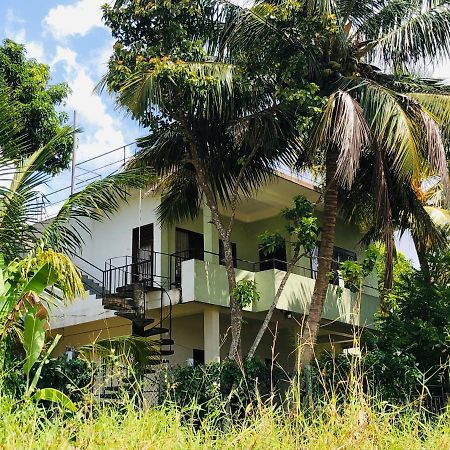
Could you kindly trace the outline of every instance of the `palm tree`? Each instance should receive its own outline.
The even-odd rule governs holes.
[[[302,165],[319,161],[323,163],[325,178],[323,200],[324,210],[317,277],[308,316],[301,340],[303,366],[309,364],[312,358],[327,289],[334,244],[339,190],[350,190],[365,166],[373,214],[372,224],[378,236],[383,234],[388,257],[385,286],[389,286],[393,248],[393,231],[395,226],[410,225],[401,219],[414,211],[403,209],[399,211],[395,202],[403,190],[420,183],[422,170],[439,178],[447,192],[448,174],[440,121],[446,121],[450,107],[450,97],[435,83],[408,74],[407,67],[422,61],[432,60],[450,55],[450,13],[448,1],[377,0],[353,2],[342,0],[312,0],[298,3],[273,1],[260,2],[250,10],[227,4],[229,12],[223,47],[227,57],[233,60],[233,53],[251,50],[263,64],[272,63],[281,54],[281,67],[301,56],[309,79],[318,85],[322,94],[327,96],[327,102],[304,141],[305,150],[298,160]],[[321,31],[310,48],[305,45],[303,29],[315,23]],[[411,206],[404,202],[399,207]],[[375,65],[383,65],[384,71]]]
[[[61,206],[54,217],[46,220],[41,224],[42,212],[49,203],[42,195],[40,189],[50,177],[42,171],[46,164],[54,155],[54,145],[59,138],[66,136],[73,131],[66,128],[51,142],[23,160],[12,160],[0,142],[0,225],[0,252],[7,262],[31,253],[35,253],[37,248],[47,248],[70,255],[76,253],[82,246],[84,233],[89,234],[89,229],[84,221],[87,217],[100,222],[117,211],[122,201],[126,201],[132,189],[142,189],[152,181],[153,177],[147,170],[139,169],[126,170],[93,182],[83,189],[69,197]],[[19,141],[16,145],[23,145]],[[1,140],[5,135],[0,135]]]
[[[135,117],[142,117],[156,104],[159,110],[171,116],[171,121],[138,142],[141,150],[129,167],[150,167],[159,176],[155,186],[161,190],[162,196],[159,212],[160,220],[172,222],[196,218],[203,202],[210,208],[213,222],[224,245],[224,259],[230,295],[230,307],[232,340],[228,357],[240,359],[240,340],[242,317],[241,307],[232,294],[236,286],[236,280],[231,243],[231,235],[237,207],[240,197],[250,194],[273,175],[280,162],[290,165],[294,163],[294,156],[299,150],[295,135],[295,122],[290,108],[276,103],[270,95],[250,91],[247,86],[223,86],[201,91],[194,87],[183,107],[176,113],[162,101],[153,96],[155,91],[161,90],[167,98],[173,96],[179,101],[180,89],[187,98],[184,82],[180,86],[160,83],[152,70],[134,73],[120,91],[119,103],[131,110]],[[214,73],[209,67],[210,77],[217,77],[218,86],[223,83],[222,74]],[[218,212],[221,205],[229,210],[229,217],[225,218]],[[199,75],[199,64],[188,64],[190,70]],[[218,90],[224,92],[219,103],[215,99]]]
[[[224,245],[224,259],[230,295],[231,341],[229,356],[235,359],[240,357],[241,308],[232,294],[236,285],[231,243],[231,236],[237,205],[241,196],[249,194],[270,177],[280,161],[290,165],[293,161],[293,154],[299,152],[293,111],[274,98],[274,88],[269,80],[241,72],[237,65],[218,61],[218,40],[223,24],[220,4],[213,0],[204,0],[145,8],[146,1],[136,10],[135,3],[129,0],[116,0],[112,6],[104,8],[105,19],[117,40],[107,73],[101,85],[117,95],[117,102],[143,126],[151,128],[151,135],[140,140],[141,151],[132,165],[138,167],[143,164],[154,169],[159,178],[157,185],[162,191],[162,200],[159,209],[160,220],[172,221],[196,217],[203,202],[211,209],[213,223]],[[229,213],[228,219],[220,215],[220,206],[225,206]]]

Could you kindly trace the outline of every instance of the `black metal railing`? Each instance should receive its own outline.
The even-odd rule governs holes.
[[[138,282],[147,290],[154,289],[162,289],[181,288],[182,276],[182,263],[191,259],[203,260],[212,258],[214,262],[224,265],[223,256],[217,253],[195,249],[187,249],[179,252],[167,253],[145,250],[141,250],[138,257],[122,256],[111,258],[105,263],[105,269],[103,273],[103,285],[106,293],[114,293],[119,288]],[[238,258],[233,258],[234,268],[251,272],[261,272],[274,269],[286,271],[289,263],[280,259],[270,258],[259,261],[254,261]],[[318,276],[312,257],[306,257],[310,264],[295,264],[292,273],[314,279]],[[363,283],[363,289],[377,292],[379,288]],[[335,283],[343,286],[343,279],[337,274],[334,279]]]
[[[170,254],[153,251],[141,251],[139,257],[134,257],[126,255],[111,258],[105,262],[104,279],[104,284],[109,292],[116,292],[116,289],[130,284],[139,282],[145,289],[151,289],[170,288],[172,284],[173,278],[170,268],[171,259],[176,257]]]
[[[173,267],[171,271],[171,285],[175,287],[181,287],[181,268],[182,262],[193,259],[204,260],[206,255],[213,257],[218,264],[225,265],[222,255],[212,252],[206,250],[202,252],[197,249],[190,249],[179,252],[171,253]],[[283,271],[287,271],[289,262],[275,258],[269,258],[259,261],[253,261],[234,257],[233,261],[235,269],[244,270],[251,272],[262,272],[266,270],[271,270],[275,269]],[[314,258],[309,256],[304,256],[309,262],[309,268],[308,265],[295,264],[292,273],[314,279],[317,277],[317,271],[313,262],[316,262]],[[340,285],[344,286],[344,282],[338,271],[330,284]],[[367,290],[372,290],[377,293],[379,288],[368,284],[363,284],[363,288]]]

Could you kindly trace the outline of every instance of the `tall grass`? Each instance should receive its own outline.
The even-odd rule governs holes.
[[[381,403],[360,393],[343,402],[332,396],[325,402],[305,408],[276,408],[259,401],[246,411],[245,417],[239,421],[228,421],[219,426],[217,419],[224,411],[219,404],[217,410],[198,421],[196,404],[182,410],[170,402],[160,406],[141,409],[136,407],[132,399],[124,398],[118,405],[101,405],[88,396],[78,413],[70,416],[60,411],[49,411],[31,402],[19,403],[5,396],[0,396],[0,448],[6,449],[180,449],[216,448],[221,449],[433,449],[450,449],[450,415],[447,411],[438,417],[430,418],[422,411],[405,406],[397,407]]]
[[[170,392],[164,404],[159,406],[142,405],[142,392],[137,391],[136,398],[130,398],[125,390],[121,398],[111,403],[100,403],[96,390],[102,386],[87,390],[76,414],[66,413],[56,407],[44,407],[30,401],[11,399],[3,389],[0,375],[0,449],[56,449],[257,449],[402,449],[450,449],[450,409],[437,416],[430,414],[418,402],[397,406],[382,401],[363,388],[364,375],[356,357],[347,378],[338,380],[339,389],[330,388],[322,378],[323,394],[306,396],[300,378],[293,380],[286,395],[287,401],[282,405],[273,398],[263,400],[256,395],[255,401],[240,410],[238,418],[230,417],[230,405],[218,396],[207,405],[198,405],[194,400],[187,406],[182,407],[172,402]]]

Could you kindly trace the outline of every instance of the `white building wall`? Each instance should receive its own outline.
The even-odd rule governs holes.
[[[154,243],[155,251],[161,251],[161,228],[157,221],[156,210],[159,203],[159,198],[142,193],[142,202],[139,201],[139,193],[135,193],[129,200],[120,207],[120,210],[109,218],[105,218],[102,222],[90,221],[89,227],[92,235],[85,238],[85,245],[81,253],[82,257],[103,270],[106,261],[111,258],[127,256],[131,256],[132,250],[132,230],[137,227],[153,223],[154,227]],[[86,271],[89,272],[89,267],[86,267]]]

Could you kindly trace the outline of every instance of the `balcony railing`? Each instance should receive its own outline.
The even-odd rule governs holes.
[[[220,265],[225,265],[224,261],[218,253],[206,251],[201,251],[197,249],[190,249],[179,252],[171,253],[170,259],[171,268],[169,272],[171,273],[172,286],[181,287],[181,262],[193,259],[205,260],[207,255],[215,258]],[[289,262],[274,258],[265,259],[260,261],[254,261],[237,258],[233,258],[234,268],[251,272],[262,272],[266,270],[277,269],[286,272]],[[294,265],[293,273],[299,275],[316,280],[317,274],[317,270],[313,268],[313,264],[314,258],[310,257],[305,257],[309,262],[309,267],[299,264]],[[344,282],[338,271],[330,282],[330,284],[338,285],[344,287]],[[372,290],[377,293],[379,288],[368,284],[362,284],[364,289]]]

